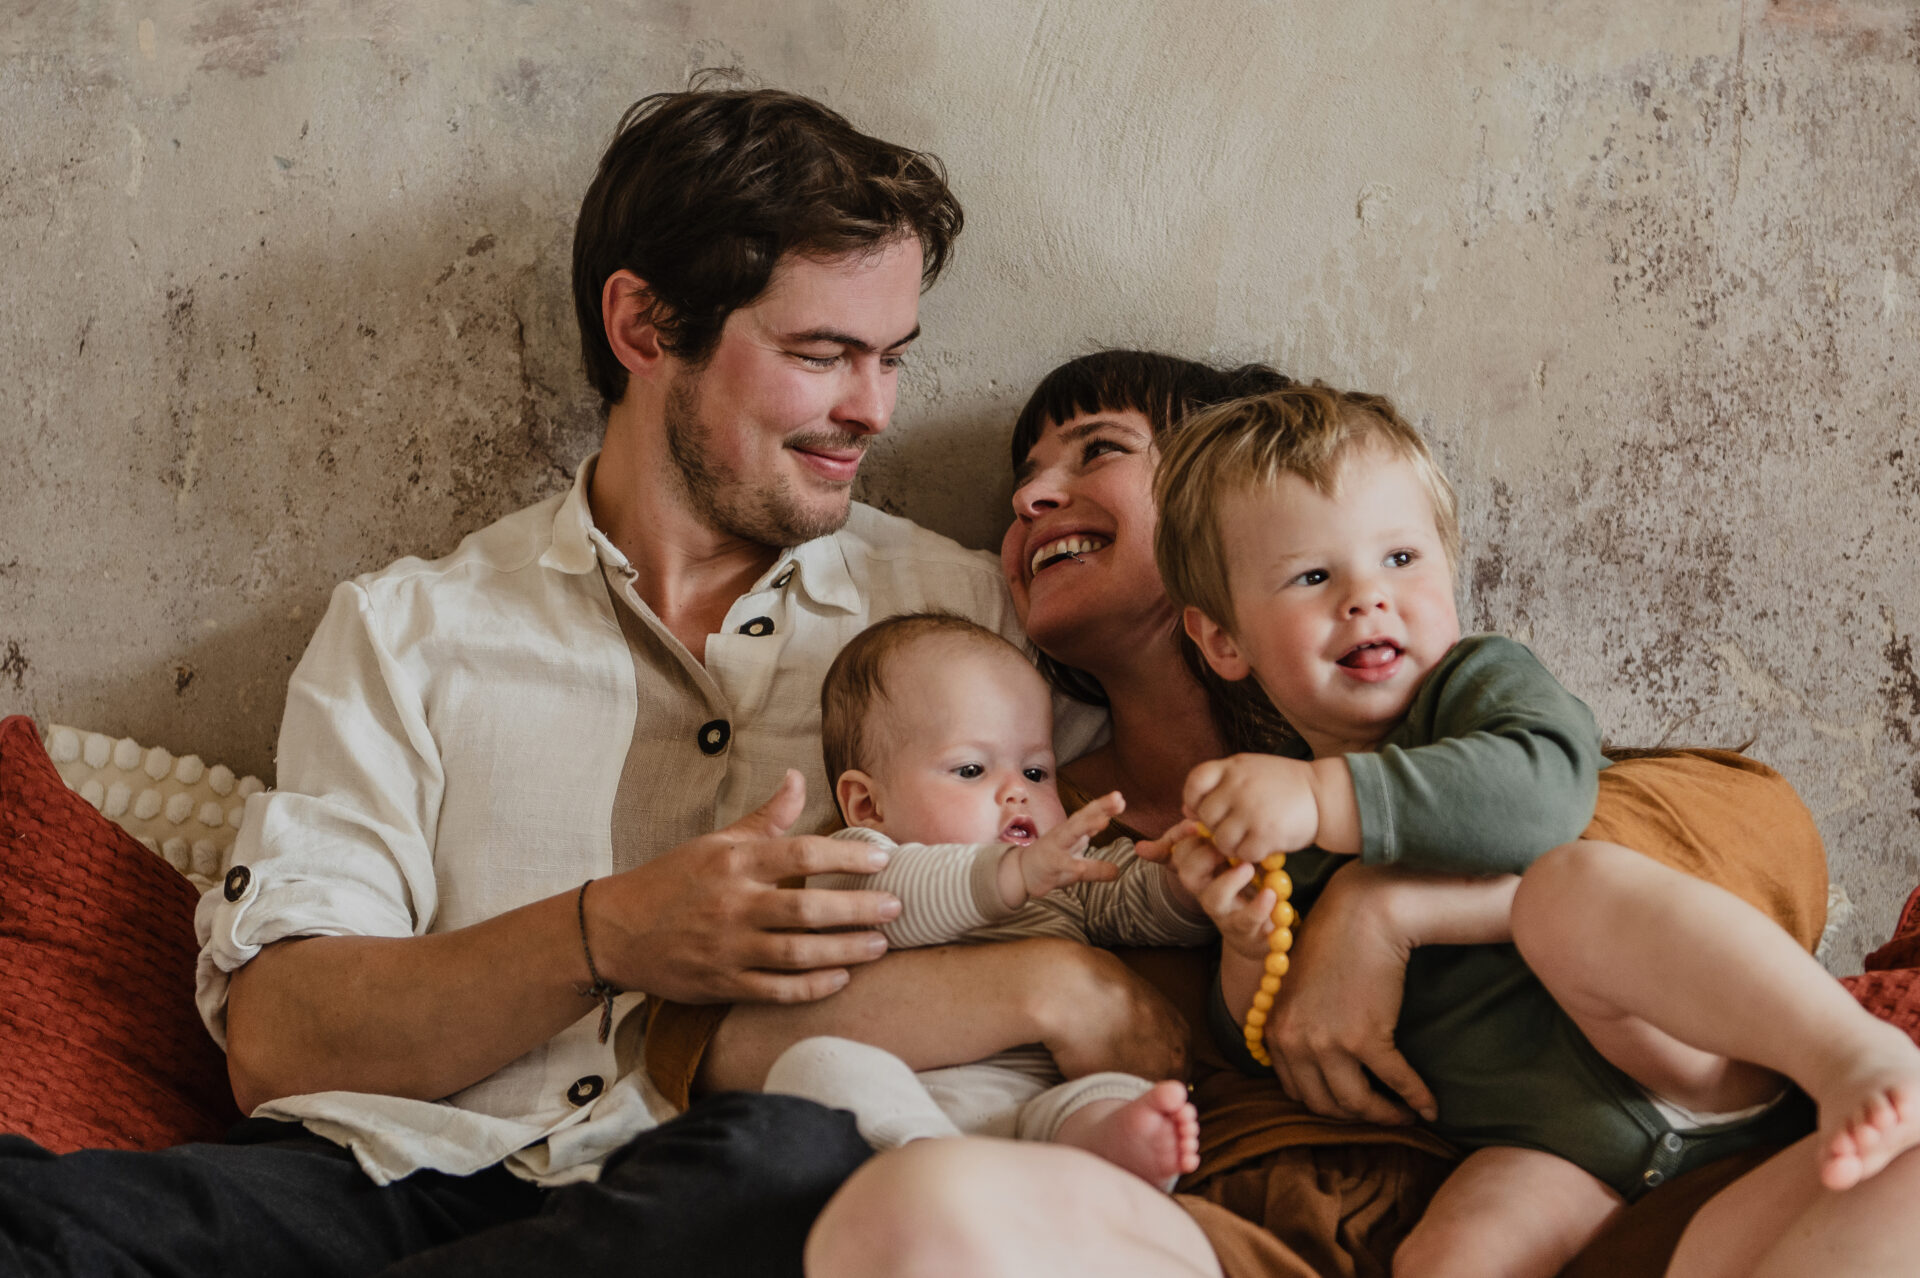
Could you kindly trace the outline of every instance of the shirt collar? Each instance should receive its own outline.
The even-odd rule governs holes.
[[[861,610],[862,596],[854,580],[841,543],[843,532],[820,537],[783,551],[753,590],[774,589],[797,583],[816,604],[853,614]],[[550,545],[539,561],[543,566],[577,576],[594,570],[602,561],[622,570],[630,566],[626,558],[593,523],[588,495],[593,471],[599,455],[598,451],[583,461],[576,474],[572,487],[555,514]]]
[[[576,473],[572,487],[554,515],[550,545],[539,561],[542,566],[573,575],[583,574],[595,569],[603,556],[611,556],[611,561],[620,566],[626,566],[626,560],[594,525],[588,498],[592,473],[600,453],[596,452],[583,461]]]

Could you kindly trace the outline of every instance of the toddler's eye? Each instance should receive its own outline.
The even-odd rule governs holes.
[[[965,779],[976,779],[984,774],[984,766],[977,763],[969,763],[961,765],[955,769],[956,774]]]
[[[1410,565],[1416,557],[1414,552],[1402,550],[1393,552],[1387,557],[1386,562],[1392,567],[1404,567]]]
[[[1030,767],[1023,770],[1023,776],[1032,783],[1043,783],[1048,777],[1047,769],[1039,767]]]

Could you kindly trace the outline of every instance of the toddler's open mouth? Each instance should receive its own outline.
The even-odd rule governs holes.
[[[1393,640],[1379,639],[1355,645],[1339,658],[1337,664],[1351,675],[1364,682],[1377,682],[1390,678],[1399,670],[1404,652],[1402,646]]]

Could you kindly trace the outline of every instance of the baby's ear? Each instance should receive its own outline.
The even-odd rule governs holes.
[[[836,783],[835,796],[847,825],[879,829],[884,819],[878,801],[877,791],[872,778],[861,770],[849,769],[841,775]]]
[[[1185,629],[1213,670],[1225,680],[1238,681],[1247,678],[1251,672],[1251,667],[1229,632],[1196,607],[1189,606],[1184,609],[1183,621]]]

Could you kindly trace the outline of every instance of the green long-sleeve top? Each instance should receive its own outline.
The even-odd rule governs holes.
[[[1577,838],[1593,818],[1600,769],[1607,767],[1597,727],[1588,706],[1566,691],[1523,644],[1489,633],[1459,640],[1430,673],[1404,718],[1374,753],[1346,755],[1360,814],[1363,862],[1430,871],[1471,874],[1518,873],[1545,851]]]

